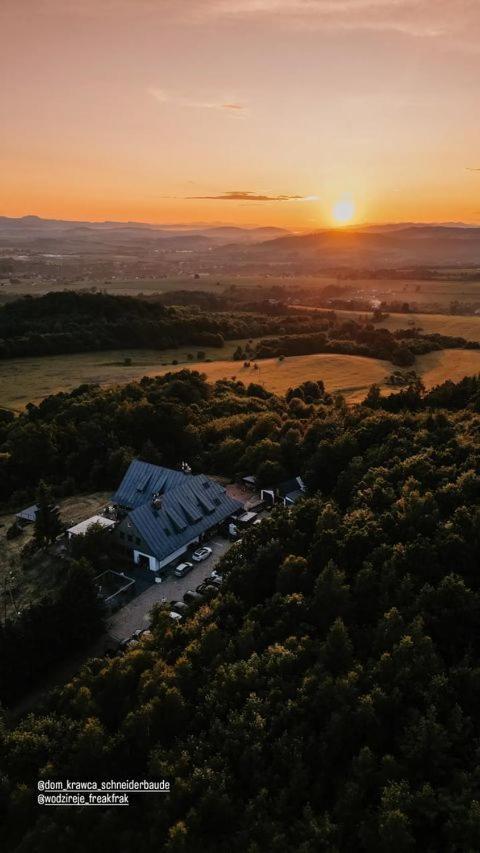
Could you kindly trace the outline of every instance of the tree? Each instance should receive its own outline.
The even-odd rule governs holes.
[[[63,527],[59,513],[59,509],[55,504],[51,489],[44,481],[40,481],[36,497],[37,508],[34,529],[34,540],[41,546],[45,546],[52,543],[63,531]]]

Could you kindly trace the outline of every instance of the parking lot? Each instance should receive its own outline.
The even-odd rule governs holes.
[[[194,589],[214,570],[222,557],[232,545],[230,541],[218,534],[210,540],[202,543],[212,548],[212,553],[208,559],[200,563],[194,563],[194,567],[184,578],[176,578],[173,574],[173,568],[160,584],[154,583],[142,592],[134,599],[110,618],[107,624],[107,631],[111,638],[118,641],[126,639],[132,635],[135,630],[148,627],[150,611],[155,604],[161,603],[163,598],[169,601],[182,599],[184,594],[187,590]],[[173,565],[186,561],[191,561],[187,553]]]

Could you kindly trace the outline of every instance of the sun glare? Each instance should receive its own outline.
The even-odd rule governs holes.
[[[346,225],[353,219],[355,212],[355,205],[353,201],[350,197],[344,197],[336,201],[332,208],[332,215],[334,220],[337,225]]]

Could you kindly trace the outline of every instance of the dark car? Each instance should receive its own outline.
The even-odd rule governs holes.
[[[197,592],[205,597],[210,596],[217,594],[219,590],[217,585],[212,584],[208,579],[195,588]]]
[[[203,596],[197,591],[189,590],[184,593],[183,599],[185,603],[189,605],[203,601]]]
[[[183,577],[193,569],[193,564],[190,562],[185,562],[178,564],[174,571],[174,575],[177,577]]]
[[[170,606],[171,610],[183,615],[187,612],[188,608],[187,604],[185,602],[181,601],[172,601]]]

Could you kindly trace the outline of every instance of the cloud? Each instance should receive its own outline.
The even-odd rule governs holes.
[[[226,111],[238,117],[244,117],[248,111],[246,105],[234,100],[226,99],[217,99],[207,100],[191,98],[165,91],[165,90],[152,87],[148,90],[150,95],[158,102],[164,104],[170,104],[188,108],[217,111]]]
[[[472,35],[472,29],[480,29],[480,11],[478,0],[196,0],[197,13],[203,5],[203,13],[232,19],[251,18],[267,18],[300,26],[314,26],[322,29],[392,31],[413,36],[434,37],[454,37],[460,33]]]
[[[472,172],[480,172],[480,167],[466,167],[466,170]]]
[[[277,202],[278,201],[310,201],[317,200],[317,196],[306,196],[282,194],[278,195],[274,195],[260,194],[249,191],[242,191],[236,190],[226,192],[216,195],[191,196],[186,199],[193,200],[210,200],[233,201]]]
[[[480,33],[480,0],[183,0],[71,0],[2,0],[1,10],[20,17],[28,4],[34,14],[60,15],[74,17],[108,18],[121,16],[163,21],[162,25],[216,25],[222,22],[250,21],[254,23],[264,21],[270,26],[285,26],[301,29],[306,27],[328,32],[353,31],[391,32],[418,38],[436,38],[457,46],[476,46]]]

